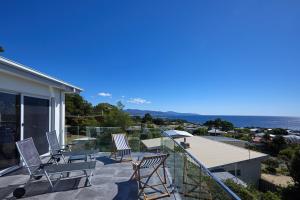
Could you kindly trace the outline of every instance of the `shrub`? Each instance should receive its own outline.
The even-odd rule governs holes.
[[[274,193],[273,193],[269,191],[265,193],[262,193],[261,198],[261,200],[280,200],[280,197]]]
[[[297,151],[295,154],[291,163],[291,166],[290,173],[296,185],[300,187],[300,169],[299,171],[300,167],[300,151]]]
[[[195,135],[207,135],[208,134],[207,130],[208,132],[207,128],[199,128],[193,131],[194,136]]]

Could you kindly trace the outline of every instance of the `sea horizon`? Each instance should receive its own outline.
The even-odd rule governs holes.
[[[265,116],[243,115],[202,115],[197,114],[193,115],[187,115],[173,116],[169,116],[166,118],[175,119],[181,119],[186,120],[190,122],[197,123],[201,123],[201,124],[209,120],[213,120],[217,118],[228,121],[234,124],[235,127],[245,127],[276,128],[280,128],[294,130],[300,130],[300,117],[290,116]]]

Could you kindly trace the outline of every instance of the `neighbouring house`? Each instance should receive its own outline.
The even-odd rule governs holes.
[[[217,129],[214,129],[214,128],[210,130],[207,132],[211,135],[217,136],[218,135],[223,135],[227,133],[228,132]]]
[[[162,139],[160,138],[151,138],[153,139],[149,139],[141,140],[141,141],[144,147],[149,151],[159,151],[161,148],[162,143]]]
[[[41,156],[47,154],[49,150],[45,133],[48,131],[56,130],[60,143],[64,145],[64,138],[65,134],[64,130],[65,122],[65,93],[80,93],[82,89],[37,71],[26,66],[4,58],[0,56],[0,176],[17,168],[20,164],[20,159],[16,147],[15,142],[26,138],[32,137]]]
[[[258,133],[260,130],[261,129],[255,128],[251,128],[250,131],[252,133]]]
[[[202,137],[198,136],[195,136],[186,138],[186,142],[190,144],[190,148],[187,148],[186,151],[193,155],[197,159],[212,172],[220,172],[224,171],[228,172],[232,174],[246,183],[252,185],[258,186],[261,175],[261,162],[268,158],[269,155],[258,152],[235,146]],[[184,140],[181,137],[180,139],[176,139],[179,143]]]
[[[300,144],[300,136],[296,135],[286,135],[284,136],[283,136],[287,143],[292,144]]]

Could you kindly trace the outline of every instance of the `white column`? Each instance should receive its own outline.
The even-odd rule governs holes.
[[[59,119],[60,123],[60,143],[61,145],[65,145],[65,94],[62,90],[60,93],[60,121]]]
[[[20,102],[20,140],[23,140],[24,138],[24,125],[23,127],[24,121],[24,95],[22,94],[20,94],[20,99],[21,97]]]

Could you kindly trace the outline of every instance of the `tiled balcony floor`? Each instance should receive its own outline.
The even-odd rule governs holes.
[[[132,200],[141,199],[138,196],[138,187],[137,182],[133,180],[129,180],[133,172],[131,162],[124,162],[120,163],[110,159],[107,153],[99,153],[97,160],[97,165],[92,178],[92,186],[84,188],[85,178],[82,178],[63,180],[59,183],[53,191],[50,190],[48,182],[44,178],[37,182],[31,183],[26,187],[26,193],[23,199],[48,200],[56,200],[79,199],[88,200],[92,199],[103,200]],[[0,178],[0,199],[15,199],[12,194],[15,188],[25,183],[29,177],[27,173],[23,168]],[[133,153],[133,158],[136,159],[142,156],[140,153]],[[163,198],[167,200],[171,200],[175,199],[172,194],[171,197]]]

